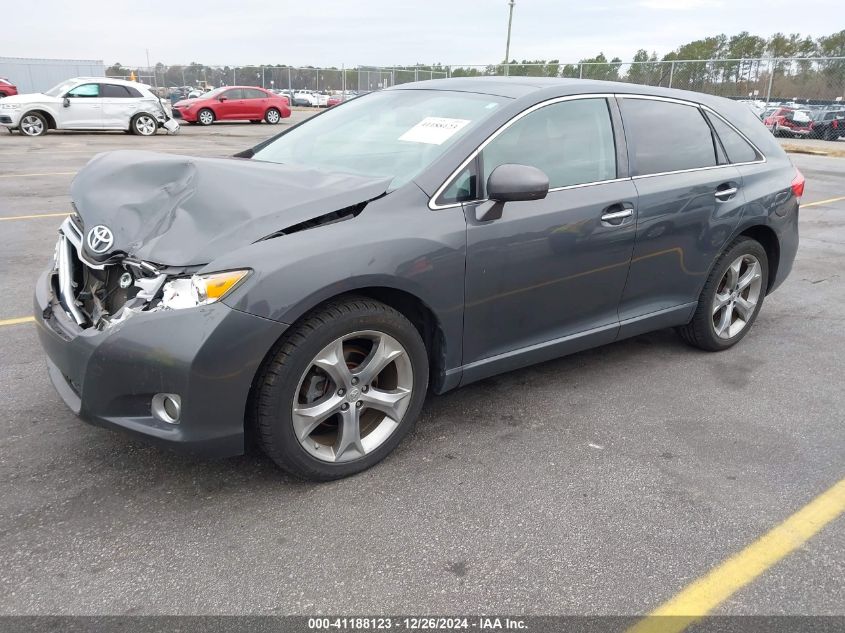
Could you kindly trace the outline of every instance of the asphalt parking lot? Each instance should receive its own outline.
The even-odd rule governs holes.
[[[117,433],[84,425],[67,410],[49,383],[42,354],[29,316],[33,283],[50,258],[73,174],[98,152],[125,147],[210,156],[242,150],[283,127],[225,123],[208,129],[187,126],[179,136],[134,137],[121,134],[56,133],[33,139],[0,133],[0,565],[0,614],[245,614],[384,613],[639,614],[648,612],[751,543],[845,477],[845,379],[845,158],[792,155],[807,180],[801,219],[801,246],[792,276],[767,301],[754,328],[738,347],[718,355],[687,348],[671,331],[658,332],[504,375],[428,401],[416,431],[385,462],[359,476],[325,485],[288,479],[261,455],[214,462],[168,452]],[[716,609],[719,614],[845,614],[845,519],[841,515],[808,542],[744,586]]]

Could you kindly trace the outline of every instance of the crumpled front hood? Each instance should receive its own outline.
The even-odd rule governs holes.
[[[305,168],[242,159],[189,157],[143,151],[121,150],[95,156],[77,175],[71,187],[72,199],[84,225],[84,248],[88,257],[100,262],[119,252],[137,259],[170,266],[188,266],[208,263],[218,256],[310,219],[374,199],[387,190],[391,179],[365,177],[339,173],[327,173]],[[88,232],[97,225],[106,225],[114,235],[114,246],[104,253],[94,253],[88,245]]]

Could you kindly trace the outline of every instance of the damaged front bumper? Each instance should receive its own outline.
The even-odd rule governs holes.
[[[220,302],[181,310],[133,310],[130,315],[123,310],[104,327],[95,327],[73,294],[78,291],[72,279],[60,272],[79,253],[62,233],[54,267],[41,276],[35,290],[34,307],[39,339],[48,357],[49,374],[60,396],[75,413],[88,423],[127,430],[159,442],[208,455],[225,456],[241,454],[244,449],[244,417],[251,384],[264,356],[288,326],[235,310]],[[182,407],[176,422],[165,422],[153,412],[154,399],[162,394],[178,395]]]

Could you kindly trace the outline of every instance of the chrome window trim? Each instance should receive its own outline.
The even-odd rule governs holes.
[[[482,142],[449,176],[429,200],[428,207],[432,210],[436,210],[459,207],[463,202],[440,204],[435,202],[443,193],[448,186],[458,174],[472,162],[485,147],[517,121],[531,113],[546,106],[566,101],[600,98],[606,99],[615,97],[610,93],[596,93],[590,94],[569,95],[560,97],[555,97],[536,104],[520,112],[503,124]],[[553,191],[597,184],[610,181],[596,181],[589,183],[584,183],[551,189],[549,191]],[[467,202],[482,201],[476,199],[464,201]],[[612,180],[627,180],[627,178]]]
[[[467,167],[487,145],[512,125],[525,116],[543,107],[565,101],[596,98],[608,99],[613,98],[662,101],[699,108],[717,117],[749,144],[762,158],[758,160],[663,172],[612,179],[552,188],[548,192],[553,192],[601,184],[676,174],[710,170],[722,168],[766,163],[767,159],[764,153],[743,133],[731,123],[707,105],[684,99],[663,96],[620,93],[595,93],[556,97],[536,104],[517,114],[497,129],[459,165],[429,199],[428,206],[430,210],[440,210],[460,207],[466,203],[482,203],[488,199],[474,199],[455,203],[439,204],[435,202],[461,171]]]

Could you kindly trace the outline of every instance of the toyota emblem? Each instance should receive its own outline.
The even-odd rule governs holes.
[[[101,254],[106,252],[112,248],[114,241],[114,237],[112,231],[107,227],[103,225],[96,225],[88,233],[87,240],[87,244],[91,251],[97,254]]]

